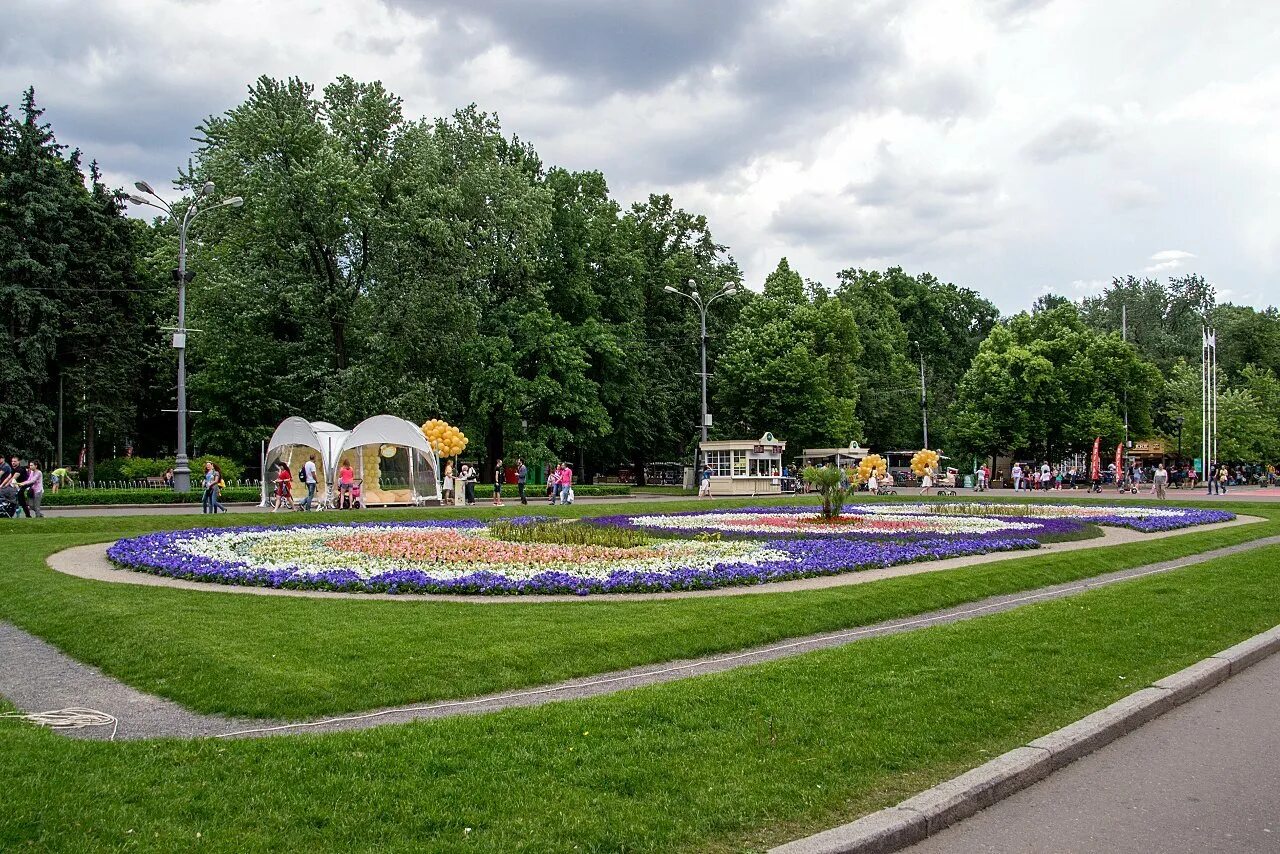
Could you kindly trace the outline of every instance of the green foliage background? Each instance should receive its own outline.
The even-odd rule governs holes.
[[[1123,437],[1126,411],[1133,438],[1199,434],[1198,359],[1201,324],[1219,329],[1222,451],[1227,460],[1280,459],[1280,318],[1275,310],[1216,304],[1213,286],[1198,276],[1158,280],[1119,277],[1100,295],[1075,303],[1050,293],[1018,316],[1004,318],[977,290],[902,270],[843,269],[831,286],[805,278],[784,259],[762,283],[747,282],[706,218],[657,193],[625,208],[612,196],[604,174],[545,165],[531,143],[505,133],[496,117],[472,105],[440,118],[410,118],[383,84],[343,77],[320,89],[303,80],[261,77],[240,104],[201,123],[189,165],[174,180],[180,194],[207,181],[248,201],[243,208],[210,211],[192,233],[189,368],[194,451],[255,466],[260,440],[293,413],[349,425],[383,411],[411,419],[444,418],[467,432],[474,463],[522,456],[535,467],[566,459],[582,481],[621,465],[692,459],[699,421],[699,321],[694,305],[664,289],[696,287],[705,297],[742,282],[748,288],[717,300],[708,315],[709,384],[715,436],[775,434],[795,450],[860,443],[883,451],[920,448],[920,364],[924,362],[931,445],[959,458],[1005,453],[1051,458]],[[75,460],[82,443],[90,471],[101,457],[171,457],[174,355],[161,328],[176,323],[172,277],[177,239],[171,222],[129,220],[96,169],[58,144],[29,89],[16,113],[0,111],[0,314],[0,347],[13,356],[0,363],[0,443],[21,456],[53,461],[59,388],[65,412],[64,460]],[[141,462],[112,462],[105,473],[125,479]],[[1123,306],[1129,335],[1118,334]]]

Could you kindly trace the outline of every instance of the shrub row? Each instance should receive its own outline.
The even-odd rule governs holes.
[[[172,504],[201,503],[203,491],[195,486],[189,493],[178,493],[168,489],[67,489],[56,493],[46,490],[43,500],[44,507],[131,504]],[[259,501],[261,491],[255,487],[231,487],[221,492],[221,501],[229,502]]]
[[[194,483],[192,491],[184,494],[167,489],[67,489],[56,493],[46,490],[42,504],[47,507],[89,505],[140,504],[168,504],[201,503],[202,491]],[[632,489],[626,485],[574,485],[575,496],[596,496],[629,495]],[[261,493],[257,487],[229,487],[221,492],[222,502],[258,502]],[[493,490],[492,485],[477,485],[476,498],[491,499]],[[545,486],[531,485],[526,492],[530,498],[536,499],[545,496]],[[514,485],[505,485],[504,496],[509,499],[517,493]],[[295,499],[300,496],[295,485]]]
[[[95,480],[100,481],[127,480],[143,480],[149,477],[161,477],[166,470],[175,467],[175,460],[171,458],[150,458],[133,456],[135,457],[119,457],[98,461],[95,466]],[[226,457],[211,455],[203,455],[191,459],[189,465],[194,479],[198,473],[203,473],[205,461],[210,461],[219,466],[227,480],[237,480],[243,478],[244,466]],[[87,477],[87,468],[80,473]]]

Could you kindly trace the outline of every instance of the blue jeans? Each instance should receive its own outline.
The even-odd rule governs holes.
[[[304,510],[310,510],[317,486],[316,482],[307,482],[306,485],[307,491],[307,495],[300,504],[300,509]]]

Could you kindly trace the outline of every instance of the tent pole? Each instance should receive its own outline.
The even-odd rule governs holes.
[[[266,440],[262,440],[260,451],[260,489],[261,499],[259,507],[263,508],[267,507],[268,503],[266,481]]]

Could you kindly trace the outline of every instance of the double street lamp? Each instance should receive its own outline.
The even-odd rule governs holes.
[[[664,290],[691,300],[698,308],[700,320],[701,360],[701,442],[706,443],[708,436],[707,375],[707,344],[708,338],[706,321],[708,309],[713,302],[721,297],[740,292],[739,284],[730,282],[705,299],[698,291],[696,281],[690,278],[687,283],[689,288],[689,293],[670,285],[666,286]]]
[[[186,286],[192,277],[186,270],[187,237],[190,224],[203,213],[222,207],[239,207],[244,203],[241,197],[231,197],[218,202],[212,200],[214,182],[205,182],[181,214],[159,196],[146,181],[136,181],[134,187],[153,199],[140,195],[128,195],[127,199],[134,204],[154,207],[170,217],[179,227],[179,246],[178,267],[173,273],[178,286],[178,312],[177,327],[173,330],[172,345],[178,354],[177,381],[177,449],[173,478],[175,492],[190,492],[191,476],[187,451],[187,418],[185,356],[187,330],[185,306]]]

